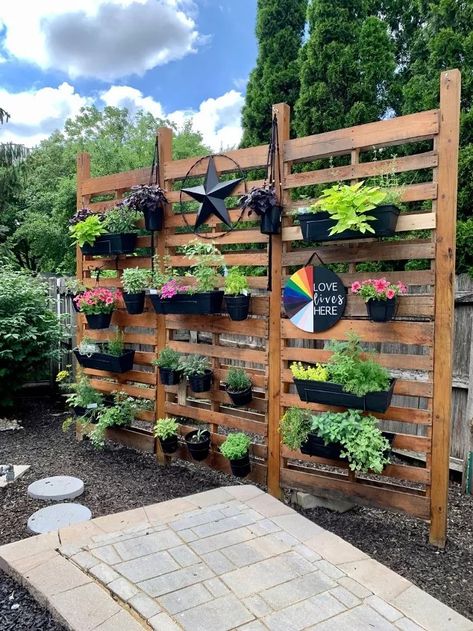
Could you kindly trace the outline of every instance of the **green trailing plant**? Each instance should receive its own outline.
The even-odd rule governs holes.
[[[234,392],[243,392],[247,390],[252,387],[252,382],[249,376],[243,368],[239,367],[230,367],[228,371],[227,380],[226,379],[227,390]]]
[[[96,416],[97,422],[88,435],[93,445],[98,448],[104,445],[106,431],[109,427],[120,426],[128,426],[132,423],[138,411],[146,410],[149,406],[148,402],[137,399],[129,396],[123,392],[113,392],[114,402],[113,406],[99,408]]]
[[[125,203],[119,203],[119,204],[105,213],[103,222],[106,232],[113,234],[120,234],[137,232],[137,228],[136,225],[140,217],[139,213],[130,209]]]
[[[224,286],[224,291],[225,295],[248,295],[249,291],[249,284],[247,279],[245,275],[241,272],[240,268],[236,267],[232,267],[228,273],[225,277]]]
[[[124,269],[121,277],[123,290],[125,293],[134,294],[144,291],[150,284],[151,278],[151,274],[150,270],[137,268],[128,268]]]
[[[251,444],[251,438],[242,432],[230,433],[220,447],[220,450],[223,456],[229,460],[237,460],[245,456],[248,452]]]
[[[108,232],[106,226],[100,215],[95,214],[89,216],[84,220],[69,227],[69,231],[73,241],[73,243],[82,247],[86,244],[93,246],[97,238]]]
[[[351,409],[344,412],[326,412],[312,417],[311,431],[324,440],[325,444],[340,443],[342,447],[341,456],[347,459],[351,470],[356,471],[381,473],[390,460],[389,454],[390,446],[389,441],[381,434],[376,417],[370,416],[364,416],[361,411]]]
[[[279,429],[282,442],[292,450],[299,450],[302,444],[307,440],[311,427],[312,422],[311,415],[308,411],[293,407],[292,407],[287,409],[280,422]]]
[[[60,385],[61,389],[67,393],[66,402],[69,407],[81,407],[86,408],[91,405],[97,407],[103,404],[103,395],[92,386],[88,377],[81,371],[79,371],[75,382],[67,382],[65,381],[70,375],[69,371],[62,371],[56,376],[56,380]]]
[[[206,371],[210,370],[210,363],[208,358],[203,356],[197,355],[188,355],[186,356],[181,356],[179,362],[178,368],[183,372],[184,376],[188,377],[193,376],[204,375]]]
[[[107,353],[112,356],[119,357],[124,354],[124,339],[123,332],[119,331],[107,342]]]
[[[161,351],[156,359],[152,363],[160,368],[165,368],[173,370],[179,370],[180,364],[181,354],[173,349],[169,347],[164,347]]]
[[[154,436],[161,439],[161,440],[165,440],[174,436],[178,435],[179,431],[179,425],[176,419],[172,417],[165,417],[157,420],[154,428]]]
[[[292,374],[295,379],[317,381],[323,382],[328,381],[329,377],[329,372],[327,367],[319,364],[313,365],[304,365],[300,362],[293,362],[290,367]]]
[[[196,283],[192,288],[194,292],[209,292],[214,290],[218,283],[220,275],[217,270],[225,265],[224,258],[214,243],[203,242],[193,238],[184,248],[184,253],[190,264],[191,271],[188,275],[195,279]]]

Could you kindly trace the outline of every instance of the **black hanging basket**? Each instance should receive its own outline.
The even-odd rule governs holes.
[[[230,463],[232,473],[235,477],[242,478],[246,477],[251,471],[251,465],[248,451],[242,458],[229,461]]]
[[[144,310],[145,300],[145,292],[143,291],[138,293],[123,293],[123,297],[128,313],[132,315],[142,314]]]
[[[86,314],[86,318],[89,329],[96,330],[101,329],[105,329],[110,327],[112,317],[112,313],[103,313],[99,314]]]
[[[279,205],[274,206],[262,215],[260,225],[260,230],[262,234],[270,235],[273,234],[279,234],[281,231],[281,225],[282,207]]]
[[[343,391],[342,386],[329,382],[294,379],[297,391],[301,401],[315,403],[332,406],[358,409],[383,413],[388,409],[391,403],[395,381],[395,379],[391,380],[389,389],[385,391],[369,393],[363,397],[359,397],[353,394],[349,393]]]
[[[78,362],[82,367],[116,373],[123,373],[133,369],[135,350],[125,350],[121,356],[115,356],[102,352],[94,353],[90,356],[81,354],[78,349],[74,349],[74,353]]]
[[[193,459],[197,461],[203,461],[208,457],[210,448],[210,443],[211,437],[209,432],[205,431],[203,434],[203,438],[200,442],[196,442],[192,440],[197,434],[197,430],[194,430],[185,435],[185,440],[190,453]]]
[[[246,405],[250,403],[252,399],[252,390],[251,386],[245,390],[237,392],[231,391],[227,388],[227,392],[232,402],[236,407],[240,407]]]
[[[176,452],[178,448],[178,439],[177,435],[175,435],[165,439],[159,438],[159,439],[163,452],[167,454],[171,454]]]
[[[197,315],[206,315],[218,313],[222,312],[222,304],[224,292],[220,290],[215,291],[191,294],[178,294],[171,298],[162,298],[157,294],[150,294],[150,299],[157,314]]]
[[[337,222],[330,218],[329,212],[308,213],[300,214],[298,217],[300,221],[301,230],[304,241],[311,241],[316,242],[379,237],[389,237],[394,235],[400,210],[394,206],[391,205],[387,206],[378,206],[367,214],[376,218],[370,224],[375,231],[362,233],[354,230],[347,230],[337,234],[330,235],[330,230]]]
[[[108,234],[100,236],[95,240],[93,245],[85,244],[81,247],[82,255],[111,255],[128,254],[133,253],[136,247],[137,235],[136,233],[121,233],[119,234]]]
[[[228,295],[224,297],[227,310],[231,320],[236,321],[242,321],[248,318],[250,302],[250,295]]]
[[[182,379],[182,372],[178,370],[163,367],[159,367],[159,372],[160,380],[160,384],[169,386],[178,385]]]
[[[164,219],[164,210],[162,205],[151,204],[144,208],[143,209],[143,213],[145,225],[146,230],[151,231],[161,231],[163,227]]]
[[[212,370],[206,370],[204,375],[192,375],[188,377],[189,383],[191,390],[195,393],[200,393],[209,391],[211,389],[212,377]]]
[[[369,300],[366,304],[368,316],[372,322],[386,322],[390,321],[394,318],[396,310],[396,305],[397,301],[395,297],[391,299],[383,300]]]

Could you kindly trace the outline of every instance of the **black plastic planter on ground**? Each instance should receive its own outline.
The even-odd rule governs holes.
[[[366,304],[368,314],[371,321],[376,322],[386,322],[392,320],[395,314],[396,308],[396,298],[388,300],[369,300]]]
[[[112,317],[112,313],[107,313],[103,314],[86,314],[86,318],[89,329],[96,330],[101,329],[105,329],[110,327]]]
[[[160,381],[162,385],[170,386],[179,384],[182,378],[182,371],[176,370],[169,368],[160,367],[159,370]]]
[[[161,314],[196,315],[206,315],[222,312],[223,291],[208,292],[192,294],[178,294],[172,298],[162,298],[156,294],[150,294],[150,298],[156,313]]]
[[[273,234],[279,234],[281,230],[281,220],[282,210],[281,206],[274,206],[269,210],[261,217],[260,230],[262,234],[270,235]]]
[[[107,371],[107,372],[122,373],[126,372],[132,369],[133,367],[135,352],[134,350],[125,350],[121,356],[115,356],[101,352],[92,354],[91,356],[80,354],[78,350],[74,348],[74,353],[80,365],[85,368]]]
[[[88,255],[95,256],[127,254],[133,253],[136,247],[137,233],[124,233],[122,234],[107,234],[99,237],[95,240],[93,245],[85,244],[81,247],[82,255]]]
[[[226,307],[230,317],[234,321],[242,321],[248,319],[250,300],[250,295],[229,295],[225,297],[225,301]]]
[[[235,477],[242,478],[246,477],[251,471],[251,465],[249,457],[249,453],[248,453],[240,459],[230,460],[230,464],[232,473]]]
[[[312,241],[316,242],[340,240],[381,237],[388,237],[394,235],[400,210],[394,206],[390,205],[388,206],[380,206],[366,214],[375,218],[370,224],[375,231],[362,233],[354,230],[347,230],[337,234],[330,235],[330,230],[337,222],[329,217],[329,213],[325,212],[300,214],[298,218],[300,219],[301,230],[304,241]]]
[[[227,387],[227,392],[232,402],[236,407],[240,407],[246,405],[250,403],[252,399],[252,388],[250,387],[243,391],[236,392],[230,391]]]
[[[211,389],[212,377],[212,370],[206,370],[204,375],[192,375],[188,377],[189,383],[191,390],[195,393],[200,393],[209,391]]]
[[[199,461],[205,460],[208,456],[210,448],[210,433],[206,431],[202,434],[203,439],[198,442],[192,440],[197,434],[197,429],[186,434],[185,439],[188,448],[191,455],[194,460]]]
[[[145,298],[145,291],[137,293],[124,293],[123,297],[128,313],[132,315],[142,314],[144,310]]]
[[[369,393],[363,397],[359,397],[353,394],[344,392],[340,385],[329,382],[325,382],[294,379],[294,380],[300,399],[305,402],[317,403],[331,406],[351,408],[383,413],[389,408],[393,393],[395,379],[391,380],[390,386],[387,391],[375,392]]]
[[[175,453],[178,448],[178,440],[177,435],[175,435],[165,439],[159,438],[162,449],[164,453],[168,454]]]

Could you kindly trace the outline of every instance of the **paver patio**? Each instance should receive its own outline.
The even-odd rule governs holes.
[[[0,567],[22,582],[68,628],[75,631],[133,631],[142,629],[204,631],[246,630],[297,631],[307,629],[329,631],[416,631],[423,629],[434,631],[473,631],[473,623],[427,594],[408,581],[336,536],[303,517],[287,506],[252,485],[222,488],[92,520],[88,522],[0,547]]]

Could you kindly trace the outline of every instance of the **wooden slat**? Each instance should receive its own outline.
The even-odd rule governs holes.
[[[110,393],[116,391],[122,391],[134,397],[148,399],[154,401],[155,397],[154,389],[148,388],[141,388],[125,384],[113,383],[109,381],[105,381],[92,378],[90,381],[91,385],[96,389],[102,392],[106,392]],[[84,373],[88,374],[88,369],[85,369]]]
[[[141,168],[135,170],[109,175],[85,179],[82,185],[82,190],[84,194],[94,195],[95,194],[113,192],[118,189],[129,189],[132,185],[146,184],[149,182],[150,168]]]
[[[184,406],[173,402],[167,401],[165,405],[166,412],[174,416],[181,416],[185,418],[192,418],[199,421],[219,425],[236,429],[240,431],[247,432],[264,436],[267,434],[267,424],[263,422],[258,422],[240,418],[234,416],[229,414],[224,414],[207,409],[203,409],[196,407]]]
[[[267,243],[269,239],[267,235],[262,234],[258,231],[254,230],[234,230],[230,232],[222,239],[218,242],[224,244]],[[169,247],[182,246],[189,242],[189,234],[175,234],[169,236],[166,241],[166,245]]]
[[[184,342],[170,341],[169,346],[182,353],[187,353],[200,354],[209,357],[217,357],[223,359],[227,359],[264,364],[266,363],[267,356],[267,352],[243,348],[234,348],[225,346],[217,347],[206,344],[196,344]]]
[[[153,453],[155,440],[153,436],[132,428],[109,428],[106,432],[106,439],[117,443],[127,447],[148,453]]]
[[[205,331],[211,333],[225,333],[245,336],[266,337],[268,332],[267,321],[260,319],[249,319],[242,321],[232,321],[229,317],[213,316],[201,317],[203,316],[188,316],[170,315],[166,317],[166,328],[175,330],[188,329],[198,331]]]
[[[225,261],[228,266],[267,266],[267,252],[255,252],[253,249],[248,251],[243,251],[236,253],[225,253]],[[183,256],[171,256],[171,265],[174,267],[189,267],[189,262],[187,258]]]

